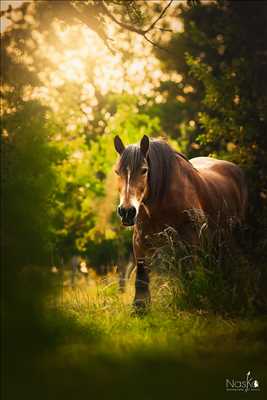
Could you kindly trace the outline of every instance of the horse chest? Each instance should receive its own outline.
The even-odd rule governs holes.
[[[179,230],[188,223],[190,219],[188,215],[183,210],[179,210],[176,208],[169,207],[171,208],[160,209],[159,207],[158,211],[154,211],[150,218],[146,216],[139,218],[135,228],[136,236],[139,241],[147,242],[147,240],[153,236],[158,234],[166,229],[170,227],[176,230]]]

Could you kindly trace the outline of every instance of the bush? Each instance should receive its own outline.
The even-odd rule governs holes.
[[[151,269],[159,271],[162,277],[167,283],[167,301],[171,307],[182,309],[193,309],[217,312],[224,314],[235,314],[246,315],[255,313],[261,305],[261,307],[267,304],[263,288],[260,287],[261,278],[263,271],[250,262],[241,250],[240,244],[237,244],[237,233],[224,229],[219,226],[212,234],[207,227],[207,223],[194,220],[193,225],[196,230],[199,240],[197,244],[190,244],[182,239],[179,233],[172,228],[167,228],[162,232],[156,235],[151,239],[155,249],[155,253],[149,260]]]

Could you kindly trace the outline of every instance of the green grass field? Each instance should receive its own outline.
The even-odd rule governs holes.
[[[26,329],[22,324],[21,329],[13,334],[16,339],[11,344],[12,351],[8,355],[4,389],[7,398],[13,399],[74,399],[78,398],[95,399],[138,399],[142,400],[202,398],[221,399],[230,397],[239,398],[252,395],[258,398],[266,398],[267,388],[267,320],[262,318],[248,319],[230,319],[198,310],[190,312],[180,311],[169,303],[169,288],[167,283],[154,276],[152,280],[153,305],[147,315],[140,317],[134,314],[131,305],[133,293],[133,276],[127,287],[126,293],[120,294],[118,290],[117,277],[111,274],[103,279],[80,279],[73,290],[68,283],[68,279],[61,283],[56,296],[53,292],[45,299],[45,305],[37,318],[37,322]],[[243,392],[228,393],[225,388],[226,379],[244,380],[248,370],[259,383],[260,391],[248,394]]]

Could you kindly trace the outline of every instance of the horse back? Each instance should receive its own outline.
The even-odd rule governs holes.
[[[243,220],[245,215],[247,202],[247,189],[244,175],[242,170],[235,164],[231,162],[207,157],[198,157],[190,160],[190,162],[197,171],[202,184],[198,186],[199,190],[199,194],[202,200],[203,208],[206,208],[207,213],[214,216],[219,214],[225,217],[231,217],[235,218],[240,222]]]

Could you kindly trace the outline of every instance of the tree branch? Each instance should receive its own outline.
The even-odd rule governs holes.
[[[164,8],[158,18],[151,24],[149,28],[145,30],[145,33],[147,33],[151,30],[152,30],[159,20],[163,17],[167,10],[170,6],[172,4],[173,0],[170,0],[166,7]]]
[[[155,27],[159,20],[163,17],[167,10],[170,6],[174,0],[170,0],[166,7],[164,8],[158,18],[146,29],[137,28],[134,26],[130,24],[119,21],[110,11],[106,5],[105,6],[104,0],[102,0],[101,3],[101,7],[103,11],[103,13],[107,15],[111,20],[121,27],[125,29],[141,35],[144,36]]]
[[[144,39],[148,42],[155,47],[159,49],[167,52],[170,53],[169,49],[168,49],[165,47],[163,47],[156,43],[150,39],[145,35],[143,35]]]
[[[105,4],[104,1],[101,1],[101,6],[103,13],[107,16],[114,22],[121,27],[132,32],[134,32],[143,35],[145,34],[144,30],[137,28],[134,26],[120,21],[113,15]]]
[[[91,15],[86,14],[82,12],[77,8],[69,1],[70,2],[65,2],[65,7],[66,7],[68,3],[68,6],[72,11],[74,17],[78,19],[85,24],[97,34],[103,41],[106,46],[111,52],[114,56],[115,53],[113,48],[109,45],[109,41],[113,41],[113,39],[109,38],[106,33],[103,26],[99,23],[99,20],[98,15],[93,15],[91,11]]]

